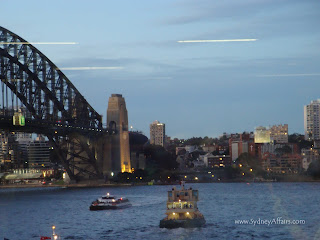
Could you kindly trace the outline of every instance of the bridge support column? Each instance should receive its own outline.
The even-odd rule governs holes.
[[[111,163],[111,170],[115,175],[119,172],[131,172],[130,154],[129,145],[128,119],[128,115],[126,107],[125,99],[123,98],[121,94],[113,94],[109,99],[107,113],[107,125],[110,131],[115,131],[116,133],[111,138],[111,154],[109,160]]]

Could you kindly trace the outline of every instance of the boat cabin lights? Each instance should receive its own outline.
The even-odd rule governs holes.
[[[107,193],[107,196],[109,196],[109,193]]]
[[[173,212],[173,215],[175,215],[175,212]]]
[[[189,212],[185,213],[188,215],[189,215]]]

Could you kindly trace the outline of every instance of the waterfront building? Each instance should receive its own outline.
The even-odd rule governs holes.
[[[262,157],[262,166],[264,170],[271,174],[298,174],[300,171],[302,167],[302,158],[300,154],[284,154],[280,156],[274,154],[268,153],[264,153]]]
[[[5,164],[6,157],[7,153],[9,150],[9,146],[8,141],[9,143],[8,135],[4,132],[0,132],[0,164],[3,165]]]
[[[301,149],[302,163],[302,168],[305,170],[307,170],[309,166],[312,161],[320,160],[320,157],[318,149],[310,148],[303,148],[305,149]]]
[[[320,128],[319,130],[320,124],[320,99],[313,101],[308,105],[304,106],[304,125],[305,139],[308,140],[316,140],[320,139]]]
[[[8,170],[14,168],[19,168],[22,162],[22,159],[20,147],[17,141],[16,140],[16,133],[12,132],[9,132],[3,131],[1,132],[0,133],[0,163],[2,166],[1,168],[4,170]]]
[[[230,155],[214,155],[211,153],[207,153],[204,157],[204,163],[206,167],[211,168],[218,167],[222,167],[231,166],[231,159]]]
[[[16,132],[15,135],[16,140],[19,147],[19,155],[24,166],[27,166],[28,160],[28,146],[32,140],[32,134],[28,133],[20,132]]]
[[[28,156],[28,164],[29,168],[48,168],[51,166],[50,162],[49,143],[40,134],[35,140],[30,142],[27,146]]]
[[[150,124],[150,144],[155,145],[157,145],[164,146],[165,142],[165,124],[161,123],[157,120]]]

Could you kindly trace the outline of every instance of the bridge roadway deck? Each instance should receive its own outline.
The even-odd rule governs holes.
[[[107,134],[111,135],[117,133],[114,131],[109,131],[109,129],[103,128],[90,128],[90,127],[73,124],[63,123],[58,121],[56,122],[50,122],[46,120],[28,119],[27,117],[25,120],[25,126],[13,125],[12,116],[6,116],[0,115],[0,130],[6,130],[20,132],[36,133],[45,135],[47,134],[59,136],[65,136],[71,133],[79,133],[83,135],[90,136],[94,136]]]

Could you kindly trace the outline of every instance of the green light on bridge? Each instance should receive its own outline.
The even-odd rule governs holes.
[[[15,115],[13,117],[13,125],[18,126],[25,126],[25,117],[20,113],[15,113]]]

